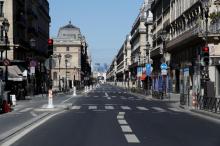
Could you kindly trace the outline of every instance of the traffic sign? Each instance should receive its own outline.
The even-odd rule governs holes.
[[[146,64],[146,75],[148,76],[152,75],[151,74],[152,69],[151,64]]]
[[[162,71],[163,70],[166,70],[168,67],[166,63],[162,63],[160,67]]]
[[[146,64],[146,68],[147,70],[151,68],[151,64]]]
[[[31,60],[30,63],[30,67],[36,67],[37,63],[35,60]]]
[[[4,66],[9,66],[11,63],[9,59],[4,59],[3,62]]]

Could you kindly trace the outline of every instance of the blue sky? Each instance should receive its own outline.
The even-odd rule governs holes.
[[[126,37],[129,33],[134,22],[139,12],[143,0],[49,0],[50,6],[51,26],[50,31],[50,35],[55,38],[60,27],[66,25],[71,20],[72,24],[80,28],[82,33],[86,38],[89,45],[89,49],[92,57],[93,64],[98,63],[106,63],[110,64],[113,58],[116,54],[118,50],[122,45]]]

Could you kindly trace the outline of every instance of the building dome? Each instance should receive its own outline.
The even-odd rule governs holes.
[[[66,25],[60,28],[58,34],[57,38],[62,39],[69,39],[80,40],[81,36],[81,33],[79,28],[71,24],[71,20],[69,23],[69,24]]]

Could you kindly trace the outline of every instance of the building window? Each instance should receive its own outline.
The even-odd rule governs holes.
[[[66,47],[66,51],[69,51],[69,47]]]
[[[54,72],[53,75],[53,79],[56,80],[57,80],[57,72]]]
[[[4,37],[3,35],[4,31],[3,30],[3,26],[1,26],[0,29],[0,41],[3,42],[4,40],[3,36]]]
[[[4,17],[3,8],[3,6],[4,2],[2,1],[0,1],[0,17]]]

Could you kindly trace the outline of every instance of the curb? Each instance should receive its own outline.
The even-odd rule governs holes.
[[[44,113],[40,115],[40,116],[33,118],[26,122],[8,131],[3,134],[0,135],[0,144],[2,143],[10,137],[21,131],[26,128],[43,119],[51,114],[52,113]]]
[[[206,116],[220,120],[220,114],[214,113],[207,111],[202,110],[190,109],[190,111],[198,114]]]

